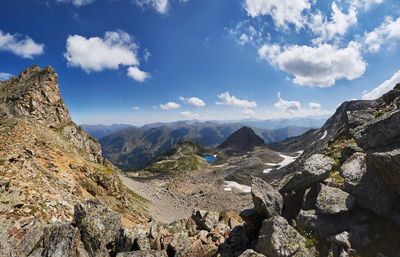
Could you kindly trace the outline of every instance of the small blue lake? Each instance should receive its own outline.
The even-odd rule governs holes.
[[[207,159],[205,160],[209,163],[213,163],[216,159],[216,155],[208,155],[210,156],[205,156],[202,158]]]

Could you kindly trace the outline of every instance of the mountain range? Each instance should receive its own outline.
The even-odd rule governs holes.
[[[230,136],[235,131],[243,127],[243,123],[229,123],[203,122],[181,123],[182,122],[171,125],[153,126],[146,126],[142,128],[130,127],[110,134],[99,139],[103,153],[113,164],[124,170],[131,170],[143,167],[151,160],[159,154],[174,146],[180,139],[193,140],[206,147],[213,148],[220,144]],[[288,127],[275,130],[262,129],[253,127],[254,132],[263,139],[267,143],[279,141],[289,137],[297,136],[310,129],[303,127]]]

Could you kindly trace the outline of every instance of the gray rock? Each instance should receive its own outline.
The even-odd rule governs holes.
[[[152,247],[150,247],[150,242],[148,238],[149,232],[149,228],[147,228],[142,225],[138,225],[128,228],[122,228],[118,237],[118,239],[116,243],[116,249],[120,252],[132,251],[137,250],[148,250]]]
[[[284,218],[279,216],[275,216],[269,219],[264,220],[254,249],[258,252],[270,257],[281,257],[298,256],[296,257],[305,256],[313,256],[310,250],[306,248],[306,241],[294,228],[290,226]]]
[[[116,257],[168,257],[168,256],[165,250],[159,250],[161,251],[153,250],[148,250],[144,251],[137,251],[125,252],[121,252],[116,255]]]
[[[44,236],[43,245],[45,249],[43,252],[43,256],[48,257],[73,257],[77,255],[77,250],[80,240],[80,234],[78,229],[69,224],[56,224],[52,225],[49,225],[45,230]]]
[[[102,253],[107,253],[114,250],[115,245],[122,226],[121,221],[121,214],[109,210],[107,206],[100,199],[93,199],[85,202],[77,204],[74,209],[74,218],[73,222],[79,229],[81,233],[81,239],[86,249],[90,255],[94,255]]]
[[[251,193],[255,209],[261,216],[265,218],[269,218],[277,215],[281,215],[283,206],[283,198],[281,194],[277,191],[270,185],[262,179],[255,177],[252,178],[252,183],[251,187],[252,187]]]
[[[177,253],[181,252],[185,252],[190,246],[191,244],[187,233],[183,232],[181,232],[173,235],[173,238],[170,244],[169,243],[169,248],[176,252]]]
[[[343,247],[350,248],[351,248],[351,243],[350,245],[351,239],[351,235],[349,232],[345,231],[341,233],[333,236],[329,236],[327,239],[327,242],[334,243]]]
[[[240,212],[240,215],[246,223],[248,227],[251,232],[251,234],[253,234],[257,235],[261,227],[262,222],[263,218],[254,208],[250,208],[252,209],[245,209]]]
[[[309,187],[313,184],[321,181],[329,177],[334,161],[332,158],[325,156],[321,154],[314,154],[304,162],[302,170],[298,172],[291,176],[283,187],[280,191],[283,192],[291,191],[292,190],[305,189]]]
[[[214,226],[218,223],[219,218],[219,214],[215,212],[207,212],[205,216],[199,220],[198,225],[200,228],[205,230],[209,231],[213,230]]]
[[[248,249],[242,253],[239,257],[265,257],[265,255],[260,253],[258,253],[255,251],[251,249]]]
[[[321,189],[316,200],[316,208],[317,214],[321,214],[330,215],[346,212],[352,209],[355,203],[355,198],[347,193],[339,189],[323,185],[321,185]]]
[[[382,174],[382,179],[385,185],[387,185],[390,189],[400,195],[400,148],[391,150],[375,152],[367,155],[367,164],[368,168],[378,173]]]
[[[342,165],[340,173],[344,180],[344,190],[350,193],[356,198],[356,202],[359,206],[372,211],[376,214],[382,216],[389,214],[392,206],[395,200],[395,195],[388,187],[384,185],[381,176],[376,172],[367,166],[367,158],[365,153],[355,153]]]
[[[42,69],[35,65],[22,71],[18,77],[14,77],[2,83],[6,85],[1,93],[7,96],[2,103],[0,99],[0,109],[2,109],[1,113],[11,115],[14,117],[29,117],[50,127],[59,127],[72,121],[64,102],[61,97],[57,80],[58,76],[55,72],[53,68],[48,66]]]
[[[38,248],[36,249],[27,256],[29,257],[41,257],[43,256],[44,248]]]

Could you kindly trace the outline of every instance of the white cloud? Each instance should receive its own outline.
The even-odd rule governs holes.
[[[313,87],[329,87],[333,85],[337,79],[345,78],[348,80],[356,79],[364,74],[367,64],[364,62],[360,53],[360,45],[354,42],[350,42],[346,48],[341,48],[328,44],[323,44],[316,47],[293,45],[281,47],[277,45],[263,45],[258,51],[259,57],[267,61],[272,65],[294,76],[293,82],[300,85],[305,85]]]
[[[231,96],[229,92],[224,92],[226,93],[222,93],[217,96],[221,101],[220,102],[216,102],[217,105],[224,105],[242,108],[250,108],[257,107],[257,105],[255,101],[241,100],[237,98],[233,95]]]
[[[181,96],[178,98],[185,103],[188,104],[189,104],[195,107],[204,107],[206,105],[203,100],[202,100],[199,98],[195,97],[185,98]]]
[[[169,0],[136,0],[136,4],[140,6],[140,7],[144,7],[149,6],[155,9],[158,13],[162,14],[166,14],[168,12],[169,6]]]
[[[181,105],[177,103],[173,102],[169,102],[165,104],[160,104],[160,108],[164,110],[168,110],[177,109],[181,107]]]
[[[309,106],[310,108],[314,110],[318,110],[321,109],[321,105],[317,103],[311,102],[310,101]]]
[[[392,90],[397,83],[400,83],[400,70],[399,70],[388,80],[385,81],[380,85],[371,91],[369,92],[364,92],[362,96],[362,99],[365,100],[372,100],[378,98],[389,91]]]
[[[364,8],[366,10],[370,8],[372,6],[376,4],[380,4],[383,3],[384,0],[354,0],[351,2],[352,6],[354,6],[358,8]]]
[[[250,116],[254,116],[255,114],[256,113],[252,110],[246,107],[241,109],[240,108],[240,112],[244,114],[245,115]]]
[[[311,30],[320,37],[313,40],[313,43],[316,44],[333,39],[337,35],[343,36],[347,31],[350,26],[357,23],[357,12],[355,7],[353,6],[350,7],[347,14],[343,13],[341,9],[337,5],[334,1],[331,6],[332,10],[330,21],[327,21],[327,18],[322,15],[319,11],[315,14],[311,15],[311,22],[309,25]]]
[[[234,107],[238,108],[240,112],[244,114],[249,116],[253,116],[255,114],[253,110],[249,109],[257,107],[257,105],[255,101],[242,100],[237,98],[233,95],[231,96],[229,92],[225,92],[218,95],[217,96],[221,101],[215,103],[218,105],[225,105]]]
[[[137,111],[142,109],[138,106],[133,106],[131,109]]]
[[[129,67],[127,71],[127,75],[135,80],[139,82],[143,82],[148,78],[151,76],[147,73],[143,71],[142,71],[137,67]]]
[[[289,112],[295,112],[300,110],[301,109],[301,105],[300,102],[296,101],[288,101],[281,98],[281,95],[279,91],[277,95],[278,97],[278,102],[274,104],[274,108],[275,107],[284,111]]]
[[[0,81],[3,81],[7,80],[13,76],[13,75],[8,73],[0,72]]]
[[[242,34],[239,39],[239,44],[243,46],[244,45],[250,41],[248,36],[246,34]]]
[[[148,49],[145,49],[144,56],[143,57],[146,62],[148,61],[151,56],[151,54]]]
[[[180,112],[181,115],[186,117],[189,118],[193,119],[194,118],[199,118],[200,116],[201,115],[191,113],[190,111],[183,111],[185,112]]]
[[[72,3],[75,7],[79,7],[81,6],[90,4],[94,2],[96,0],[55,0],[58,2],[68,3]]]
[[[26,58],[33,59],[33,56],[43,54],[44,50],[44,45],[34,42],[34,40],[27,36],[24,38],[17,34],[12,35],[8,33],[4,33],[4,32],[0,30],[0,51],[10,52],[21,57]]]
[[[305,18],[302,13],[306,10],[309,10],[311,6],[310,2],[307,0],[245,0],[244,6],[249,16],[254,17],[261,15],[270,15],[274,21],[276,27],[286,29],[288,26],[288,24],[294,24],[297,30],[303,27],[305,22]]]
[[[395,41],[400,39],[400,18],[394,21],[392,17],[386,17],[384,22],[381,25],[381,26],[366,34],[364,42],[370,52],[378,52],[383,44],[395,43]]]
[[[118,69],[120,65],[140,65],[137,56],[137,50],[138,46],[134,43],[130,35],[123,31],[120,30],[115,32],[106,32],[103,38],[95,37],[87,38],[77,35],[69,36],[66,43],[66,47],[67,51],[63,54],[68,61],[68,65],[75,67],[80,67],[88,73],[92,71],[101,71],[105,69]]]

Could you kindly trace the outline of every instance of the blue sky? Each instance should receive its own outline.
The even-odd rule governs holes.
[[[287,118],[331,115],[342,101],[353,99],[374,99],[389,90],[400,81],[400,2],[395,0],[195,0],[21,0],[17,1],[0,1],[0,80],[4,80],[31,65],[53,66],[58,74],[61,92],[73,118],[78,123],[98,124],[125,123],[140,124],[190,119],[211,120],[226,120],[250,118],[261,119]]]

